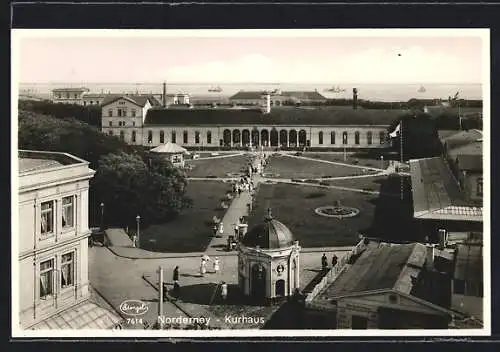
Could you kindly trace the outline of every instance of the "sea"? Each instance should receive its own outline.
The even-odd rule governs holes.
[[[483,96],[483,86],[479,84],[437,84],[433,83],[427,84],[423,83],[407,84],[363,84],[359,83],[345,84],[272,83],[215,83],[211,84],[203,83],[172,83],[166,82],[167,94],[188,93],[192,98],[209,99],[222,99],[227,98],[239,91],[259,91],[279,89],[283,91],[317,91],[327,98],[334,99],[352,99],[353,87],[358,89],[358,99],[374,101],[389,101],[393,102],[406,101],[413,98],[422,99],[447,99],[454,96],[458,93],[458,97],[464,99],[481,100]],[[77,82],[55,82],[51,83],[20,83],[19,88],[20,92],[48,98],[52,89],[59,88],[87,87],[91,93],[136,94],[153,94],[158,95],[162,93],[162,82],[152,83],[148,82],[136,83]],[[327,91],[332,88],[340,88],[335,92]],[[216,92],[209,92],[215,88],[221,88]]]

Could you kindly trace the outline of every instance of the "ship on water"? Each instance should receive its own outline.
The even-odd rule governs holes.
[[[222,92],[222,90],[220,86],[215,86],[217,87],[210,87],[208,90],[208,92],[213,92],[218,93]]]
[[[330,88],[325,89],[325,92],[336,93],[341,93],[345,92],[345,89],[344,89],[339,86],[333,86]]]

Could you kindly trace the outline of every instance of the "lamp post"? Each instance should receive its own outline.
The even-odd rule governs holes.
[[[383,162],[384,159],[382,154],[380,157],[381,166],[379,167],[382,169],[384,169]]]
[[[141,219],[140,215],[138,215],[136,216],[137,228],[137,247],[140,248],[140,219]]]
[[[104,203],[102,202],[100,203],[101,215],[101,231],[103,231],[104,227]]]

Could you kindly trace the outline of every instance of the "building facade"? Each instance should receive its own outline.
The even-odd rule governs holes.
[[[102,131],[107,134],[117,136],[128,143],[141,145],[144,139],[142,127],[148,110],[152,107],[152,103],[148,97],[144,96],[121,96],[114,97],[102,103]]]
[[[89,92],[89,89],[84,87],[80,87],[76,88],[59,88],[52,90],[52,101],[55,103],[83,105],[84,100],[83,99],[85,93]]]
[[[90,234],[88,226],[88,202],[89,182],[95,172],[89,168],[88,162],[65,153],[26,151],[19,151],[19,202],[18,206],[19,218],[19,227],[17,235],[19,242],[19,315],[21,328],[26,329],[89,298],[88,261],[88,238]]]

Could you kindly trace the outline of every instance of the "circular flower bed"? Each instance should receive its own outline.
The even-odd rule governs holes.
[[[338,205],[340,206],[327,206],[319,207],[315,209],[315,213],[321,216],[322,216],[341,219],[343,218],[347,218],[357,216],[359,213],[359,209]]]

